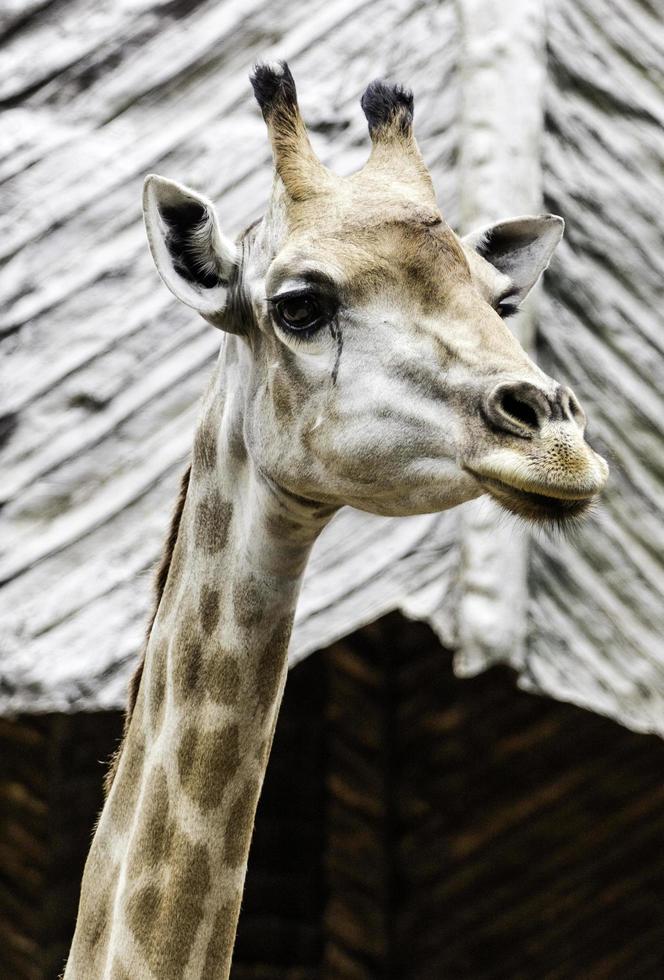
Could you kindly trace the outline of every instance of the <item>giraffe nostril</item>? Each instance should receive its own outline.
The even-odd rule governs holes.
[[[489,422],[497,429],[525,438],[531,438],[538,434],[545,420],[551,417],[551,407],[544,392],[529,382],[503,382],[493,389],[484,403],[484,412]]]
[[[577,425],[585,426],[586,420],[585,413],[578,400],[570,388],[566,390],[567,400],[567,413]]]
[[[506,390],[501,393],[498,402],[500,407],[504,413],[514,419],[533,430],[539,429],[539,419],[536,411],[531,404],[518,397],[511,390]]]

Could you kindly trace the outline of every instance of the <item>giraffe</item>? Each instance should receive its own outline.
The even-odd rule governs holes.
[[[228,978],[254,819],[287,672],[287,650],[298,593],[312,544],[337,510],[345,504],[382,515],[410,515],[447,509],[487,493],[524,520],[565,526],[587,510],[607,480],[608,467],[584,439],[585,416],[574,394],[539,370],[504,323],[537,281],[562,235],[563,220],[553,215],[515,217],[461,239],[445,224],[413,132],[413,95],[400,86],[373,81],[361,98],[373,147],[363,169],[345,178],[330,172],[315,156],[299,111],[294,81],[286,63],[256,66],[251,81],[268,130],[275,164],[273,191],[264,217],[235,242],[223,234],[212,202],[191,189],[154,174],[145,179],[144,214],[149,243],[158,272],[174,295],[221,331],[222,349],[203,402],[192,454],[159,580],[156,612],[130,698],[125,734],[84,870],[76,932],[64,976],[66,980]]]

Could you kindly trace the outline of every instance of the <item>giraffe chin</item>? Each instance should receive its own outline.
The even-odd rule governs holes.
[[[596,492],[585,496],[555,496],[520,488],[500,480],[473,473],[487,493],[502,507],[510,513],[536,524],[562,527],[573,524],[590,512],[597,497]]]

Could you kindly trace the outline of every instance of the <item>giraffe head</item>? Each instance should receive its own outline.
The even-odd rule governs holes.
[[[445,223],[437,206],[433,186],[413,136],[413,95],[399,87],[373,82],[361,98],[373,148],[361,171],[344,178],[329,171],[315,156],[299,111],[293,78],[286,65],[256,67],[252,83],[267,126],[275,161],[274,189],[265,217],[236,243],[223,236],[212,202],[186,187],[153,175],[146,179],[144,203],[149,242],[159,273],[175,295],[221,329],[236,335],[244,397],[244,438],[250,455],[263,474],[285,490],[311,500],[392,515],[439,511],[488,492],[508,510],[533,520],[563,521],[582,513],[605,483],[609,468],[584,439],[585,415],[572,391],[543,373],[526,354],[503,320],[514,312],[545,269],[564,229],[562,219],[553,215],[512,218],[460,239]]]

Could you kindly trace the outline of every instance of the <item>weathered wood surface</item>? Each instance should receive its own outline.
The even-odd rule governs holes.
[[[554,692],[557,696],[617,717],[632,727],[664,733],[664,323],[664,210],[657,202],[664,200],[664,23],[661,3],[578,0],[558,0],[549,10],[549,81],[543,151],[543,182],[546,207],[566,217],[567,234],[546,284],[540,314],[538,358],[547,371],[567,378],[580,396],[590,418],[590,437],[611,463],[611,479],[595,520],[579,530],[573,542],[535,539],[530,554],[530,645],[521,675],[524,687]]]
[[[255,58],[287,57],[300,81],[302,107],[322,159],[345,173],[363,162],[368,144],[357,98],[370,78],[394,76],[415,88],[417,132],[450,223],[460,223],[458,159],[464,83],[458,64],[461,38],[456,6],[407,0],[294,4],[255,2],[46,3],[26,0],[2,8],[0,72],[0,334],[3,350],[0,432],[0,603],[0,711],[81,709],[119,705],[136,655],[149,604],[149,577],[189,448],[197,403],[219,343],[215,332],[177,304],[159,282],[148,256],[139,214],[141,177],[151,169],[192,184],[216,198],[225,228],[237,231],[260,214],[269,190],[270,162],[264,127],[246,79]],[[590,413],[596,445],[609,453],[613,480],[597,516],[573,543],[541,537],[530,549],[529,635],[518,659],[523,684],[611,715],[637,728],[664,732],[661,397],[656,384],[662,368],[662,170],[662,30],[655,8],[638,0],[608,4],[612,16],[599,15],[597,0],[556,0],[548,5],[548,65],[544,87],[547,110],[541,148],[546,205],[567,218],[567,241],[541,296],[538,349],[545,366],[575,385]],[[459,514],[389,521],[345,511],[318,543],[305,585],[292,646],[294,660],[399,605],[431,622],[449,643],[456,633]],[[492,636],[486,636],[485,662],[497,652]],[[510,55],[507,36],[494,58]]]
[[[87,0],[75,0],[56,9],[22,7],[5,17],[6,38],[0,68],[0,96],[4,101],[0,234],[0,288],[4,350],[1,548],[2,612],[0,710],[68,710],[121,705],[145,623],[150,592],[149,573],[159,552],[179,477],[189,450],[198,401],[219,345],[219,334],[171,299],[151,266],[139,213],[143,174],[153,169],[199,187],[217,199],[225,229],[238,232],[261,213],[271,182],[271,157],[264,126],[247,78],[256,58],[288,57],[301,84],[301,102],[321,157],[346,172],[360,165],[370,147],[358,97],[374,75],[399,74],[417,88],[420,140],[435,171],[447,211],[454,213],[453,157],[455,144],[454,19],[450,5],[366,3],[150,3],[94,5]],[[294,660],[397,605],[409,589],[446,574],[454,524],[448,517],[387,521],[348,511],[327,531],[316,550],[301,602],[291,651]]]
[[[459,196],[461,233],[467,233],[508,216],[543,212],[541,162],[537,149],[541,136],[544,118],[546,13],[542,0],[510,0],[510,4],[497,4],[492,0],[456,0],[461,28],[459,63],[463,82],[460,112]],[[485,498],[469,503],[461,512],[461,552],[457,610],[456,669],[466,674],[476,673],[489,663],[509,658],[512,663],[522,663],[527,639],[528,571],[528,534],[515,533],[514,522],[505,521],[499,505]],[[519,341],[533,355],[538,289],[528,297],[520,314],[508,323]],[[505,138],[506,120],[509,120],[509,135]]]

